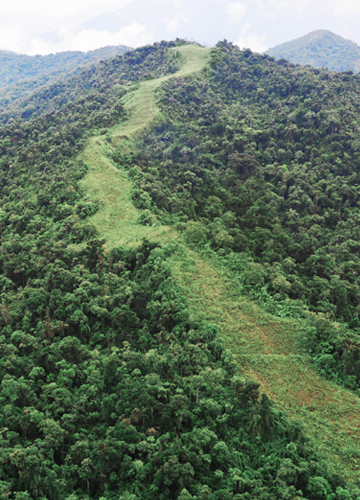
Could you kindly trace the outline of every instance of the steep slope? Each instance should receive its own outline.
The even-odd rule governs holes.
[[[204,319],[219,325],[222,339],[238,361],[245,376],[260,383],[262,389],[289,418],[301,423],[307,435],[311,437],[319,448],[333,464],[336,471],[344,475],[348,480],[353,481],[359,478],[360,450],[360,398],[352,393],[320,377],[309,356],[304,353],[300,346],[301,333],[303,326],[301,322],[277,318],[265,312],[255,304],[250,302],[239,295],[239,289],[214,263],[201,259],[196,253],[182,248],[171,260],[171,267],[174,275],[194,309],[202,312]]]
[[[176,235],[171,227],[157,228],[155,222],[155,227],[147,227],[138,222],[141,214],[134,206],[131,199],[132,184],[124,173],[120,172],[106,155],[111,155],[111,150],[121,141],[126,146],[127,137],[132,138],[138,133],[142,132],[155,120],[162,119],[157,105],[155,91],[172,76],[166,76],[156,79],[142,82],[138,88],[128,91],[122,100],[123,105],[129,114],[129,119],[111,131],[108,145],[106,137],[95,137],[91,139],[83,155],[83,159],[88,166],[89,172],[82,182],[84,187],[91,198],[98,199],[101,203],[101,207],[90,221],[106,236],[107,243],[110,247],[124,244],[138,244],[139,240],[144,237],[152,239],[151,235],[163,235],[163,240],[167,240],[166,234],[171,233],[171,239]],[[179,77],[185,77],[202,69],[211,49],[200,48],[195,45],[187,45],[179,48],[176,51],[184,57],[186,62],[175,75]],[[121,181],[117,181],[120,177]]]
[[[172,77],[165,78],[141,83],[140,87],[124,98],[125,107],[130,115],[129,120],[109,131],[107,141],[98,137],[91,140],[83,155],[90,171],[81,184],[86,190],[89,201],[100,202],[101,209],[90,220],[106,240],[108,250],[120,244],[130,246],[137,245],[142,235],[156,243],[177,242],[177,251],[167,260],[173,275],[187,297],[195,317],[215,323],[220,327],[221,337],[229,349],[236,357],[245,376],[259,382],[262,388],[289,417],[301,423],[307,433],[334,464],[335,469],[351,480],[359,479],[360,437],[358,423],[360,416],[360,399],[355,395],[320,377],[313,366],[310,357],[304,353],[300,346],[300,333],[304,326],[301,321],[282,320],[266,313],[254,304],[239,296],[239,288],[216,265],[185,245],[177,232],[170,227],[149,220],[146,228],[139,223],[142,211],[137,210],[132,204],[130,195],[132,184],[123,169],[117,170],[111,160],[113,147],[117,145],[124,155],[136,146],[134,142],[138,134],[149,126],[152,119],[161,128],[161,116],[156,106],[154,92],[160,84]],[[208,54],[206,50],[194,46],[178,49],[186,56],[191,55],[194,60],[175,75],[180,78],[202,68]]]
[[[327,30],[316,30],[304,36],[268,49],[265,53],[277,59],[285,59],[295,64],[308,65],[318,68],[327,68],[334,71],[352,71],[356,72],[360,71],[360,48],[353,42],[331,32]]]
[[[172,73],[178,69],[178,62],[175,57],[168,56],[167,50],[168,46],[167,41],[134,50],[128,51],[121,55],[93,64],[80,65],[68,78],[51,78],[45,85],[41,84],[39,88],[30,84],[18,85],[4,89],[3,94],[0,93],[0,123],[5,124],[11,119],[16,120],[29,121],[41,115],[58,110],[72,102],[102,92],[116,94],[120,87],[124,84],[135,80],[168,73]]]
[[[138,50],[120,69],[139,78],[128,106],[138,103],[126,123],[126,110],[120,101],[127,89],[121,87],[110,93],[106,70],[98,69],[99,92],[62,106],[58,111],[30,121],[22,121],[1,129],[0,266],[0,443],[0,495],[5,498],[24,498],[134,500],[208,500],[288,498],[301,497],[317,500],[322,493],[346,497],[350,494],[343,478],[331,472],[297,424],[290,423],[259,390],[259,384],[237,376],[238,365],[219,338],[217,326],[208,323],[191,307],[172,277],[168,259],[177,244],[161,245],[148,241],[129,249],[116,246],[105,254],[100,231],[113,232],[113,244],[121,240],[123,229],[132,228],[137,210],[128,204],[130,215],[125,225],[99,225],[100,234],[88,218],[103,206],[117,218],[116,196],[129,189],[129,183],[123,185],[124,175],[110,178],[115,188],[109,197],[103,184],[102,199],[84,199],[84,185],[78,185],[87,170],[84,160],[101,164],[97,171],[107,177],[121,152],[131,154],[130,142],[141,132],[140,115],[157,116],[161,127],[165,124],[154,103],[155,79],[149,80],[147,69],[153,65],[160,77],[172,73],[173,61],[184,62],[183,76],[203,67],[208,51],[197,46],[184,47],[178,42]],[[157,218],[147,209],[139,213],[139,221],[156,230]],[[95,156],[84,154],[84,138],[97,134],[100,127],[101,137],[88,147]],[[128,248],[140,233],[128,236]],[[148,237],[158,239],[165,235],[152,233]]]
[[[141,140],[130,158],[118,151],[118,162],[131,169],[131,162],[141,167],[130,171],[136,185],[132,196],[137,207],[153,210],[164,223],[172,222],[192,240],[208,244],[240,281],[245,291],[278,314],[308,318],[309,328],[304,335],[304,342],[320,370],[329,377],[353,389],[360,389],[359,326],[358,306],[360,297],[359,197],[360,161],[358,134],[360,81],[358,76],[292,66],[286,62],[240,50],[230,44],[220,43],[212,52],[211,66],[206,78],[194,80],[168,80],[159,94],[159,104],[167,122],[150,130]]]

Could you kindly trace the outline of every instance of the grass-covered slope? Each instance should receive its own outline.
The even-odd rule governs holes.
[[[295,64],[308,65],[318,68],[327,68],[331,70],[339,72],[344,71],[349,71],[360,72],[360,49],[355,43],[331,32],[327,30],[316,30],[304,36],[276,46],[267,50],[265,53],[277,59],[285,59]]]
[[[133,178],[145,175],[135,163],[139,156],[132,157],[132,165],[128,179],[122,167],[118,171],[112,163],[113,147],[118,144],[117,158],[121,157],[128,162],[135,150],[138,134],[149,126],[149,120],[165,122],[165,115],[161,116],[155,105],[153,93],[164,79],[144,82],[128,96],[124,97],[123,102],[130,115],[129,120],[109,131],[106,140],[97,137],[90,142],[83,157],[90,170],[82,184],[85,188],[90,201],[99,201],[101,209],[89,219],[106,239],[108,249],[120,243],[129,246],[137,245],[141,234],[158,243],[175,242],[181,243],[168,261],[172,273],[187,298],[193,317],[213,322],[220,327],[220,335],[225,344],[236,357],[241,374],[260,383],[263,389],[289,417],[298,420],[336,468],[350,480],[358,479],[358,462],[360,455],[360,436],[358,431],[359,409],[359,397],[325,380],[319,375],[311,362],[311,357],[305,354],[301,346],[309,328],[309,322],[279,319],[266,313],[253,303],[239,296],[239,289],[235,275],[232,280],[212,262],[182,244],[178,232],[168,226],[161,225],[155,216],[146,206],[148,199],[143,193],[139,199],[137,190],[132,190],[140,210],[134,207],[130,197]],[[185,238],[193,244],[198,237],[203,244],[205,236],[198,224],[190,224],[185,233]],[[198,64],[192,67],[198,71],[203,67],[202,56],[207,55],[206,51],[193,46],[180,49],[186,55],[198,56]],[[194,77],[199,78],[200,73],[186,75],[194,81]],[[190,72],[183,66],[180,77]],[[152,168],[150,173],[155,174],[156,170]],[[249,265],[249,275],[253,271]]]
[[[238,375],[238,366],[219,338],[216,327],[203,320],[174,282],[167,260],[174,248],[147,242],[132,250],[116,247],[105,255],[101,235],[88,219],[99,207],[100,202],[87,198],[79,181],[87,170],[85,162],[75,158],[85,132],[97,129],[97,121],[85,124],[79,100],[76,141],[71,142],[72,116],[66,106],[54,117],[48,136],[43,117],[7,130],[2,146],[1,171],[2,176],[0,270],[1,327],[0,458],[0,493],[4,498],[25,499],[95,499],[148,500],[157,499],[228,500],[297,498],[318,499],[359,498],[359,490],[349,491],[343,479],[329,470],[296,424],[289,423],[259,391],[257,383],[247,382]],[[118,114],[113,115],[109,127],[125,118],[122,102],[116,102]],[[99,97],[97,119],[101,120],[107,105]],[[121,134],[116,140],[123,144],[126,126],[120,125]],[[201,69],[199,48],[198,57],[193,57],[194,67]],[[151,95],[144,92],[145,102],[152,101]]]
[[[177,237],[172,228],[163,226],[159,228],[159,224],[150,212],[136,209],[131,198],[133,185],[125,173],[118,170],[117,165],[112,159],[116,145],[120,145],[122,151],[131,152],[134,143],[127,144],[127,138],[134,138],[148,128],[152,122],[162,118],[157,105],[155,91],[173,75],[169,75],[145,81],[130,88],[121,100],[121,103],[128,114],[128,119],[108,132],[107,136],[91,138],[84,152],[82,158],[88,167],[88,173],[82,183],[88,197],[99,201],[100,207],[96,214],[92,217],[91,221],[106,238],[106,245],[111,247],[115,245],[136,245],[144,237],[153,240],[155,236],[163,241]],[[176,53],[182,58],[182,68],[175,74],[178,78],[193,74],[201,70],[204,66],[211,50],[192,45],[185,45],[176,49]]]
[[[181,248],[170,259],[170,266],[176,281],[183,291],[193,311],[200,311],[200,317],[218,325],[220,329],[220,337],[239,363],[241,372],[248,380],[253,380],[261,384],[261,389],[289,419],[300,423],[306,435],[312,439],[337,472],[342,474],[351,482],[359,479],[360,437],[358,423],[360,416],[360,398],[350,391],[344,389],[322,377],[302,347],[302,336],[306,327],[302,321],[286,318],[279,318],[266,312],[258,305],[240,295],[236,280],[232,279],[211,260],[203,258],[196,252]]]
[[[42,114],[59,110],[63,106],[92,94],[98,94],[116,92],[118,88],[126,83],[142,79],[152,78],[163,74],[174,73],[179,67],[179,63],[176,57],[176,53],[168,51],[169,46],[175,46],[175,42],[162,42],[157,44],[126,52],[123,56],[119,55],[106,60],[102,60],[96,64],[88,64],[85,68],[79,65],[75,74],[67,78],[53,78],[39,88],[26,84],[20,84],[0,92],[0,123],[5,124],[11,119],[16,120],[28,121]],[[107,97],[103,96],[104,102]]]
[[[360,78],[356,76],[298,67],[238,49],[227,43],[220,43],[212,53],[212,68],[203,79],[168,80],[159,94],[159,104],[167,120],[147,134],[132,157],[118,153],[119,161],[130,166],[137,164],[141,168],[130,170],[136,185],[133,196],[136,205],[143,209],[152,209],[164,222],[175,221],[189,241],[208,244],[218,252],[249,294],[267,304],[273,311],[283,315],[306,317],[310,325],[305,337],[309,351],[324,374],[354,389],[359,388],[360,373],[358,308],[360,300],[358,225],[359,207],[359,144],[358,139]]]

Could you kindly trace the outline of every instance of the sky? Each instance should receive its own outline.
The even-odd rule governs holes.
[[[212,47],[220,40],[227,39],[240,47],[262,52],[276,45],[304,35],[316,29],[327,29],[360,45],[360,0],[152,0],[13,0],[9,2],[0,2],[0,50],[8,50],[29,55],[46,54],[69,50],[87,51],[110,45],[126,45],[134,48],[159,41],[186,38]]]

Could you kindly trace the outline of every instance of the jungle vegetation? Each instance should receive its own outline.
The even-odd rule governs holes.
[[[308,349],[323,372],[351,388],[358,389],[360,377],[359,266],[359,108],[360,76],[298,66],[240,49],[223,41],[212,52],[211,67],[204,78],[168,81],[159,94],[159,104],[167,119],[144,136],[137,150],[129,154],[113,153],[123,165],[128,161],[135,184],[133,198],[138,207],[153,210],[161,219],[175,223],[188,239],[203,245],[207,241],[239,279],[250,295],[266,303],[282,314],[305,316],[310,320],[307,341]]]
[[[122,55],[131,48],[120,45],[118,46],[110,46],[86,52],[74,51],[68,51],[52,54],[31,56],[3,50],[0,51],[0,87],[4,88],[16,83],[26,80],[35,79],[46,76],[49,78],[61,77],[64,73],[68,73],[72,70],[78,71],[84,65],[90,63],[95,63],[103,59],[108,59],[117,55]]]
[[[20,108],[4,116],[0,136],[0,245],[0,499],[202,500],[360,499],[360,490],[333,472],[297,423],[289,421],[259,389],[259,383],[239,377],[239,365],[219,338],[218,327],[193,314],[166,261],[176,247],[143,241],[136,248],[113,248],[107,252],[97,229],[88,220],[100,207],[86,198],[79,182],[86,174],[86,166],[79,156],[90,136],[106,133],[128,117],[120,99],[142,80],[173,74],[182,64],[176,48],[186,42],[179,40],[137,49],[83,71],[80,75],[28,97],[31,113],[22,117]],[[126,168],[134,183],[133,200],[149,216],[142,221],[144,225],[163,220],[176,226],[190,246],[208,248],[240,279],[246,292],[261,301],[266,297],[285,314],[313,315],[306,342],[327,373],[356,390],[359,376],[358,309],[359,304],[357,203],[358,149],[358,77],[299,67],[241,50],[224,41],[212,50],[210,65],[198,76],[166,81],[158,95],[163,117],[140,138],[131,152],[111,143],[113,161]]]
[[[143,79],[158,77],[165,72],[174,73],[179,66],[177,58],[166,58],[165,52],[166,44],[150,46],[146,51],[138,50],[127,52],[122,56],[111,57],[101,61],[96,65],[80,66],[75,75],[58,80],[51,80],[40,88],[32,92],[20,85],[4,89],[3,98],[0,92],[0,123],[6,124],[10,119],[27,121],[45,113],[53,112],[74,101],[78,102],[80,98],[88,96],[91,92],[98,95],[108,92],[116,92],[118,87],[130,82]],[[15,100],[13,95],[9,100],[9,94],[15,89]],[[145,58],[147,62],[144,67]]]

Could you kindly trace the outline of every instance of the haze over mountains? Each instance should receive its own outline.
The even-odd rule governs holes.
[[[29,118],[32,114],[29,107],[24,114],[24,108],[28,106],[28,100],[33,98],[44,100],[44,95],[39,93],[40,89],[45,89],[54,84],[58,89],[67,85],[66,80],[74,78],[87,68],[91,67],[100,61],[122,55],[131,48],[123,46],[111,46],[87,52],[69,51],[46,55],[29,56],[8,51],[0,51],[0,114],[7,117],[9,108],[16,106],[21,109],[20,116]]]
[[[3,50],[0,51],[0,89],[23,80],[27,80],[39,78],[43,78],[47,80],[61,77],[73,71],[78,71],[85,65],[98,62],[102,59],[106,59],[123,54],[131,48],[120,45],[118,46],[110,46],[86,52],[76,51],[68,51],[47,55],[41,55],[31,56]]]
[[[346,71],[351,70],[355,72],[360,72],[360,48],[353,42],[331,32],[332,31],[322,29],[311,32],[304,36],[276,46],[267,50],[265,53],[277,59],[283,58],[295,64],[308,65],[318,68],[327,68],[334,71]]]

